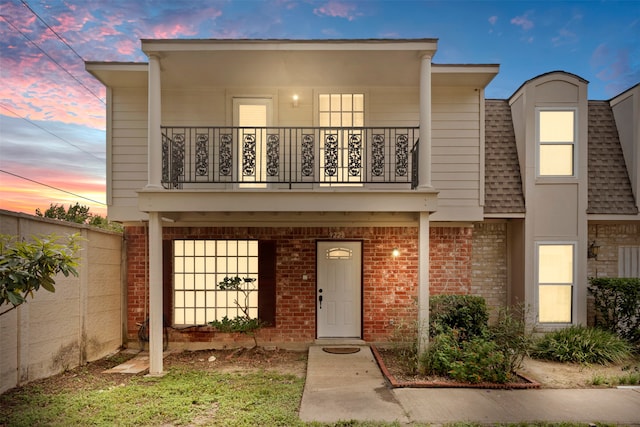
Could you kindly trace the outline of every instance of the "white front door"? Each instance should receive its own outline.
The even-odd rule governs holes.
[[[317,315],[317,338],[361,338],[361,287],[362,283],[361,252],[361,242],[331,241],[333,242],[317,242],[317,288],[316,293]]]

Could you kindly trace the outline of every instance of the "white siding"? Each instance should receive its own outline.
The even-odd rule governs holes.
[[[439,193],[439,220],[474,220],[480,210],[481,176],[480,151],[480,93],[472,88],[448,88],[434,88],[432,100],[433,107],[432,134],[432,183]],[[231,100],[233,96],[271,96],[274,101],[274,126],[313,126],[317,124],[315,117],[315,96],[325,88],[264,88],[200,88],[162,91],[162,124],[168,126],[222,126],[231,124]],[[109,183],[113,204],[109,215],[115,220],[137,220],[145,217],[137,212],[137,191],[147,185],[147,89],[115,89],[113,91],[112,162],[112,179]],[[332,90],[365,94],[366,126],[405,127],[419,126],[419,87],[396,87],[362,88],[332,88]],[[298,105],[294,106],[292,100],[293,93],[299,95]]]
[[[618,277],[640,277],[640,247],[636,246],[619,246],[618,263]]]
[[[112,90],[112,102],[111,159],[112,163],[111,182],[107,183],[111,196],[113,206],[124,207],[137,207],[137,196],[136,191],[144,187],[147,183],[147,93],[146,89],[116,88]],[[113,220],[135,220],[141,218],[121,218],[113,215],[113,211],[110,206],[109,217]]]

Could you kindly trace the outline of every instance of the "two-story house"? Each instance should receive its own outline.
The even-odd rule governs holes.
[[[127,329],[131,339],[147,317],[151,322],[151,373],[162,372],[162,317],[172,326],[170,341],[214,346],[221,336],[203,324],[243,314],[236,301],[269,325],[259,332],[259,341],[276,345],[305,345],[324,338],[386,342],[400,324],[428,322],[428,295],[447,293],[483,295],[494,309],[519,301],[531,309],[529,322],[543,329],[587,322],[587,275],[618,275],[618,261],[637,275],[640,238],[637,193],[640,183],[640,89],[638,85],[610,101],[588,102],[586,81],[567,72],[552,72],[525,82],[509,100],[485,100],[484,90],[500,69],[494,64],[435,64],[436,39],[404,40],[141,40],[148,63],[87,62],[86,68],[107,87],[107,191],[109,219],[124,223],[127,246]],[[255,278],[248,296],[217,287],[225,277]]]

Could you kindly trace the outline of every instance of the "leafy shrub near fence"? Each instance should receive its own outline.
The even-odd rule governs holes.
[[[596,325],[613,332],[632,343],[640,346],[640,278],[589,278],[589,291],[594,296],[596,313]]]

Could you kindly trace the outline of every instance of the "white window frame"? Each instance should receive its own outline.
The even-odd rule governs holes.
[[[535,129],[536,151],[536,177],[544,179],[569,179],[576,178],[578,174],[578,109],[573,107],[539,107],[535,109]],[[569,142],[565,141],[556,141],[558,142],[549,141],[541,142],[540,129],[540,112],[565,112],[569,111],[573,113],[573,141]],[[541,146],[553,146],[551,145],[565,146],[570,145],[572,148],[572,175],[555,175],[541,174]]]
[[[543,326],[566,326],[574,324],[576,317],[577,263],[577,242],[573,241],[539,241],[535,243],[534,266],[535,290],[535,313],[536,323]],[[540,246],[572,246],[573,257],[572,258],[572,283],[566,283],[562,282],[554,283],[540,283],[539,271],[540,271]],[[571,293],[570,301],[571,305],[570,310],[570,318],[569,322],[542,322],[540,319],[540,290],[541,286],[566,286],[570,287]]]

